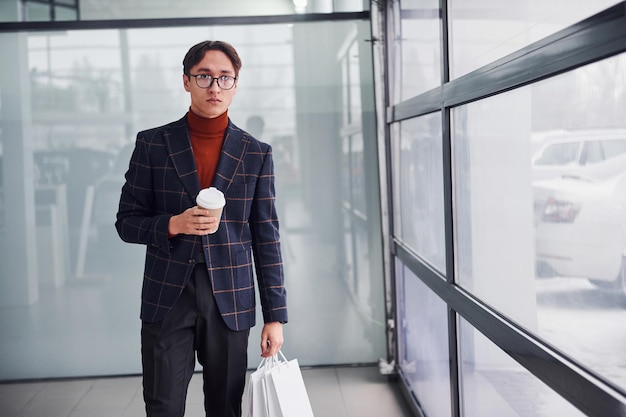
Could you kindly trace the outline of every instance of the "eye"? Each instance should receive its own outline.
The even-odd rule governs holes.
[[[198,74],[197,77],[198,78],[202,80],[206,80],[211,78],[211,76],[207,74]]]
[[[223,82],[227,82],[231,80],[232,78],[233,77],[229,76],[224,75],[220,77],[220,81]]]

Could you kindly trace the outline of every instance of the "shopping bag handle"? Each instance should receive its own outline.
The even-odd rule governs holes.
[[[268,358],[264,357],[263,357],[257,367],[257,371],[263,368],[265,368],[265,370],[268,370],[277,365],[277,360],[273,357]]]
[[[283,350],[279,350],[275,356],[276,357],[281,356],[284,362],[288,362],[287,358],[285,356],[282,351]]]
[[[290,365],[289,361],[285,356],[281,350],[279,350],[276,354],[272,356],[272,357],[268,359],[271,360],[273,364],[270,368],[276,368],[280,373],[281,368],[284,367],[289,367]]]
[[[263,357],[257,367],[257,371],[263,368],[267,371],[275,367],[279,367],[280,364],[284,363],[288,363],[288,361],[282,352],[283,351],[279,351],[278,353],[270,357]],[[282,362],[279,356],[279,354],[282,358]]]

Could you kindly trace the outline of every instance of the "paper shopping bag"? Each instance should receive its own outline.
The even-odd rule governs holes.
[[[270,364],[266,359],[263,359],[256,370],[249,376],[248,385],[248,417],[271,417],[268,408],[266,384],[265,377]]]
[[[287,361],[281,351],[279,353],[285,361],[278,361],[278,366],[274,366],[269,369],[265,375],[268,406],[270,417],[314,417],[310,402],[302,376],[299,364],[297,358]]]
[[[264,379],[266,396],[265,398],[267,407],[268,417],[284,417],[282,412],[273,380],[270,377],[270,373],[266,373]]]

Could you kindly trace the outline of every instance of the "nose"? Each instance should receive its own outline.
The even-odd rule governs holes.
[[[209,85],[208,90],[214,90],[212,91],[220,90],[220,89],[217,82],[218,80],[218,78],[213,77]]]

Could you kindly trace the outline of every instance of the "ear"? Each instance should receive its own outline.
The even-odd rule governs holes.
[[[190,80],[190,77],[185,74],[182,75],[183,79],[183,82],[185,91],[189,92],[190,90],[189,84]]]

